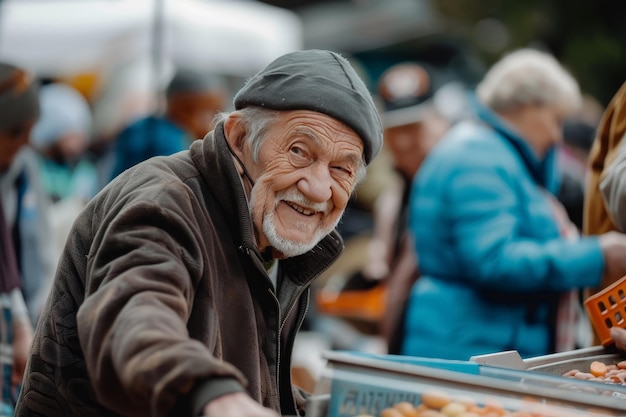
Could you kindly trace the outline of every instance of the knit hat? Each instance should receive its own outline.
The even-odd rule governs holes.
[[[53,145],[64,135],[68,133],[83,133],[87,141],[90,137],[92,118],[90,107],[86,100],[77,90],[70,86],[62,83],[51,83],[40,88],[41,117],[34,127],[31,137],[31,143],[35,148],[44,149]]]
[[[37,91],[38,87],[31,76],[21,69],[9,64],[4,63],[0,63],[0,131],[6,131],[16,126],[29,122],[35,121],[39,116],[39,104]]]
[[[355,131],[363,141],[365,162],[369,164],[382,148],[382,126],[375,104],[366,86],[346,59],[334,52],[321,50],[307,50],[289,53],[278,58],[250,79],[236,95],[234,99],[234,105],[237,110],[250,106],[257,106],[275,110],[309,110],[325,114],[344,123]]]
[[[383,73],[378,83],[378,92],[384,103],[384,112],[382,117],[385,128],[389,128],[420,122],[427,114],[426,110],[433,107],[433,87],[429,73],[424,66],[414,63],[407,63],[393,65]]]

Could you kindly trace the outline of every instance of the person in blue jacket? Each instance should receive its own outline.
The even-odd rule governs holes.
[[[466,360],[471,356],[515,349],[525,358],[573,348],[571,331],[575,328],[570,293],[580,288],[597,286],[602,280],[615,281],[626,274],[626,236],[616,232],[594,237],[578,237],[554,195],[559,185],[555,163],[556,148],[562,140],[562,122],[581,102],[579,87],[573,78],[550,54],[530,49],[521,49],[505,56],[490,69],[476,89],[475,105],[477,117],[460,123],[450,130],[425,160],[413,182],[410,200],[409,227],[414,236],[422,275],[412,288],[406,313],[405,335],[401,353],[408,355]]]
[[[133,122],[123,130],[115,141],[114,152],[115,163],[111,176],[111,180],[125,170],[143,161],[155,156],[167,156],[187,149],[194,140],[203,138],[213,127],[213,118],[225,109],[228,97],[227,87],[224,80],[218,76],[187,68],[179,68],[165,90],[166,108],[164,114],[152,114]]]

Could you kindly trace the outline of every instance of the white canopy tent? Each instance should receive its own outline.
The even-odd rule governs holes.
[[[56,75],[105,69],[138,56],[148,56],[152,62],[160,64],[171,62],[177,65],[193,66],[214,71],[244,76],[257,71],[279,55],[302,47],[301,21],[293,12],[253,1],[167,0],[5,0],[0,3],[0,59],[20,65],[42,75]]]
[[[159,103],[159,94],[173,74],[174,67],[185,66],[234,77],[234,79],[246,78],[282,54],[302,48],[302,34],[301,21],[293,12],[254,1],[214,0],[1,0],[0,5],[0,60],[18,65],[41,77],[68,79],[77,74],[95,74],[98,94],[94,99],[94,131],[98,136],[109,137],[130,120],[151,112]]]

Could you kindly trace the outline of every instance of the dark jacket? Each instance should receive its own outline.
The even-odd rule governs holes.
[[[186,149],[192,141],[191,137],[181,128],[165,117],[149,116],[134,122],[123,130],[116,139],[114,147],[115,155],[115,165],[110,179],[115,177],[125,170],[143,161],[155,156],[167,156]]]
[[[123,173],[92,200],[76,221],[64,251],[48,303],[35,334],[33,348],[16,416],[197,416],[206,402],[224,393],[246,390],[257,402],[288,415],[304,408],[304,399],[291,390],[290,359],[295,335],[306,313],[310,283],[338,257],[344,244],[334,231],[306,255],[280,261],[278,292],[274,290],[255,245],[252,224],[240,178],[232,161],[220,124],[213,135],[172,156],[154,158]]]

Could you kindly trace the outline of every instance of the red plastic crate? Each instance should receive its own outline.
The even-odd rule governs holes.
[[[626,276],[611,285],[591,296],[587,298],[584,302],[585,307],[589,315],[593,327],[604,346],[610,345],[613,341],[610,336],[610,328],[615,327],[619,327],[626,328]]]

